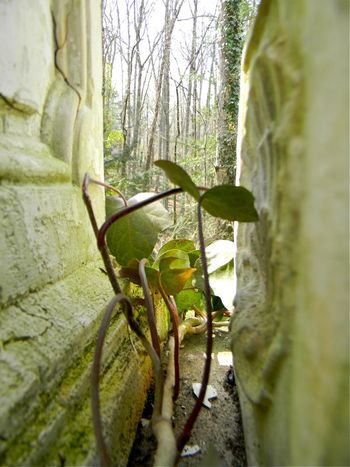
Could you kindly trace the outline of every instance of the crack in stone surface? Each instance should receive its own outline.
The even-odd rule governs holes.
[[[68,27],[66,27],[66,33],[64,41],[61,47],[60,47],[58,43],[57,32],[57,23],[54,12],[52,11],[51,10],[52,22],[53,20],[54,40],[55,44],[54,59],[55,67],[62,77],[65,82],[77,95],[79,99],[79,103],[81,102],[82,98],[79,92],[70,82],[68,78],[65,74],[61,67],[59,66],[57,56],[58,53],[66,43],[67,42],[68,32]],[[66,18],[67,22],[68,20],[69,12]]]
[[[26,115],[31,115],[37,113],[37,111],[28,105],[23,104],[19,103],[16,102],[15,99],[11,99],[7,97],[2,93],[0,93],[0,99],[2,99],[5,103],[7,105],[12,109]]]
[[[44,335],[49,329],[53,327],[53,323],[49,323],[49,325],[43,330],[41,332],[34,335],[26,334],[18,336],[14,336],[1,342],[1,345],[5,350],[6,346],[7,346],[13,343],[20,342],[25,342],[35,340]]]

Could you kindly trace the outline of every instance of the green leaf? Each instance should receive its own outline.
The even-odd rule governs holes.
[[[227,240],[217,240],[212,243],[205,248],[207,263],[208,271],[209,275],[211,273],[220,267],[226,264],[232,260],[234,256],[234,242]]]
[[[162,255],[164,253],[169,250],[175,249],[184,251],[188,253],[194,250],[195,250],[195,245],[193,241],[186,239],[173,239],[162,246],[159,251],[158,256]]]
[[[172,220],[170,214],[160,201],[156,201],[151,204],[144,207],[139,211],[145,213],[154,226],[160,231],[164,230],[172,225]],[[152,197],[156,194],[154,193],[144,192],[146,193],[139,193],[134,196],[128,200],[128,205],[133,205],[139,202]]]
[[[185,290],[180,291],[175,297],[175,302],[176,300],[177,307],[180,312],[186,311],[192,309],[194,305],[201,309],[204,309],[203,293],[193,289]]]
[[[107,233],[107,244],[110,251],[115,257],[119,264],[126,266],[131,259],[141,259],[150,255],[157,241],[159,231],[158,227],[154,225],[145,212],[138,210],[120,219],[110,227]],[[106,202],[106,207],[107,217],[119,210],[122,207],[120,198],[114,197],[107,197]]]
[[[190,177],[184,169],[178,165],[176,163],[164,160],[159,160],[153,163],[163,170],[170,181],[181,188],[192,196],[198,201],[200,197],[199,191],[194,183]]]
[[[150,287],[155,288],[159,288],[159,273],[156,269],[146,266],[148,267],[145,267],[146,276]]]
[[[195,263],[194,267],[195,267],[196,270],[193,276],[192,285],[196,288],[202,291],[206,290],[205,289],[204,282],[203,271],[200,259],[198,259]]]
[[[213,295],[212,298],[212,305],[213,311],[222,311],[225,307],[222,302],[221,298],[215,295]],[[225,321],[227,320],[225,316],[221,313],[222,314],[216,315],[215,320],[221,321],[225,320]]]
[[[234,266],[233,260],[225,265],[215,270],[209,277],[210,286],[215,295],[221,298],[221,300],[227,310],[232,310],[233,306],[234,295],[235,295],[233,287],[233,276]]]
[[[197,260],[200,256],[200,250],[194,250],[188,253],[189,256],[191,268],[192,266],[193,268]]]
[[[168,257],[162,259],[159,264],[159,270],[160,272],[164,271],[168,269],[185,269],[189,267],[190,267],[189,261],[188,260],[186,261],[180,258],[172,257]]]
[[[224,265],[233,260],[234,254],[234,242],[227,240],[217,240],[207,246],[205,250],[207,263],[208,273],[209,275],[217,269]],[[203,281],[198,278],[203,275],[201,259],[200,256],[194,264],[194,266],[198,271],[195,275],[198,283],[196,286],[202,289],[203,287]]]
[[[152,267],[158,268],[157,267],[161,268],[161,264],[163,263],[162,269],[164,269],[164,264],[167,264],[169,268],[171,263],[171,268],[186,268],[190,267],[190,262],[189,257],[187,253],[181,250],[176,249],[172,249],[164,252],[164,253],[157,257]],[[166,263],[163,261],[167,259]]]
[[[149,256],[152,252],[157,241],[159,232],[172,225],[171,219],[169,214],[160,201],[158,201],[142,208],[130,214],[116,222],[107,232],[107,243],[111,252],[116,258],[119,264],[126,265],[130,259],[141,259]],[[118,197],[106,197],[106,209],[107,217],[124,207],[122,200]],[[133,205],[143,200],[154,196],[154,193],[139,193],[128,200],[128,205]]]
[[[245,188],[240,186],[226,185],[221,185],[210,189],[201,196],[201,205],[206,211],[215,217],[217,217],[231,221],[248,222],[255,222],[259,220],[259,216],[254,206],[254,198],[251,192]]]
[[[168,295],[175,295],[181,291],[184,287],[186,283],[195,271],[195,268],[188,268],[184,269],[167,269],[160,273],[160,278],[161,284]]]
[[[122,208],[125,207],[124,203],[121,197],[117,196],[106,196],[106,216],[107,218]]]
[[[212,294],[220,297],[224,305],[227,309],[231,310],[234,296],[233,283],[233,276],[234,264],[233,260],[234,252],[234,243],[228,240],[218,240],[209,245],[206,249],[206,254],[208,269],[210,286]],[[199,258],[195,264],[197,270],[194,275],[194,285],[201,290],[204,290],[203,270],[202,269],[201,259]]]

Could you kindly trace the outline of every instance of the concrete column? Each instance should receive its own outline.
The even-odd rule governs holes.
[[[97,464],[90,411],[90,368],[97,331],[105,305],[113,295],[102,266],[81,194],[81,182],[85,172],[98,179],[103,179],[102,110],[102,67],[100,2],[96,0],[5,0],[0,2],[0,382],[0,465],[80,465]],[[124,319],[120,317],[115,320],[105,348],[101,396],[107,441],[116,465],[125,465],[143,404],[144,397],[151,375],[149,362],[142,351],[138,353],[132,350]],[[102,187],[91,187],[91,194],[99,223],[104,220],[104,193]]]
[[[238,155],[239,159],[238,183],[253,191],[261,221],[254,225],[239,225],[236,235],[237,247],[236,264],[237,282],[236,311],[233,321],[233,350],[242,406],[249,465],[349,465],[349,395],[348,378],[349,360],[348,295],[349,287],[348,240],[348,189],[349,125],[348,112],[349,2],[341,0],[263,0],[245,52],[243,68]]]

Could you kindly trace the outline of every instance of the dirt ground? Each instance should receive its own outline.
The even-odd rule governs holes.
[[[247,465],[237,389],[235,385],[230,358],[230,338],[226,328],[215,331],[211,373],[209,382],[217,392],[217,398],[211,401],[211,409],[203,407],[196,422],[188,446],[198,445],[201,451],[192,457],[183,457],[179,463],[180,467],[194,466],[219,467],[243,467]],[[192,388],[192,383],[201,381],[204,362],[205,343],[206,337],[202,336],[192,336],[185,338],[180,353],[180,360],[181,382],[180,395],[174,406],[174,423],[176,435],[180,433],[195,402],[195,398]],[[129,460],[128,467],[152,467],[155,447],[155,441],[150,428],[142,425],[148,423],[143,420],[139,425],[133,448]],[[143,417],[148,420],[151,416],[151,405],[152,393],[146,404]]]

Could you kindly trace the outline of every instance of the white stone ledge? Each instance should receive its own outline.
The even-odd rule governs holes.
[[[46,145],[28,138],[22,138],[16,135],[5,136],[1,134],[0,139],[0,179],[4,179],[11,182],[32,183],[48,183],[69,182],[71,179],[71,166],[52,156]]]

